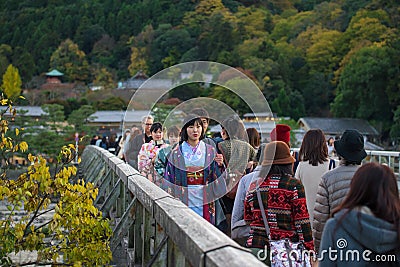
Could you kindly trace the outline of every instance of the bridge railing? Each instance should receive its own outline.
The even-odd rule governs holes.
[[[367,154],[367,156],[364,160],[364,162],[377,162],[382,164],[386,164],[393,170],[395,174],[399,175],[400,171],[399,172],[400,166],[399,162],[400,158],[400,152],[392,151],[380,151],[366,150]]]
[[[397,176],[399,176],[400,170],[400,152],[396,151],[382,151],[366,150],[367,156],[363,161],[363,163],[370,162],[377,162],[381,164],[387,164],[394,172]],[[293,148],[290,150],[299,152],[299,148]]]
[[[195,213],[180,201],[174,198],[141,175],[137,171],[114,155],[107,151],[95,146],[87,146],[83,152],[80,167],[80,171],[85,181],[94,183],[99,189],[99,193],[95,203],[98,208],[103,212],[103,216],[110,218],[112,223],[113,233],[110,244],[113,255],[120,254],[122,249],[126,254],[126,266],[252,266],[266,266],[246,249],[239,245]]]

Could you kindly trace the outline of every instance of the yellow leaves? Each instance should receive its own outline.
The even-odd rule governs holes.
[[[4,137],[4,134],[1,139],[1,145],[0,143],[1,148],[6,148],[4,149],[11,150],[13,147],[13,143],[12,145],[11,138],[9,137]]]
[[[10,189],[8,187],[4,186],[0,186],[0,200],[2,200],[4,196],[6,196],[10,195]]]
[[[7,68],[7,69],[3,76],[3,83],[2,87],[3,91],[7,97],[8,98],[12,100],[14,100],[20,95],[22,82],[17,68],[10,64]]]
[[[16,240],[21,240],[24,234],[25,224],[16,224],[14,230],[15,228],[15,237],[18,239]]]
[[[8,105],[8,101],[10,100],[7,99],[1,99],[0,103],[1,103],[2,106],[7,105]]]
[[[51,173],[45,157],[28,154],[27,158],[31,164],[27,168],[26,172],[22,174],[16,179],[0,179],[0,200],[7,200],[9,213],[14,213],[20,209],[25,215],[19,221],[15,221],[11,218],[4,220],[0,219],[0,226],[1,232],[0,236],[1,252],[7,251],[7,253],[16,252],[23,249],[37,250],[40,263],[46,263],[50,260],[57,264],[63,260],[66,265],[81,266],[103,266],[108,264],[111,259],[111,252],[109,246],[109,240],[112,232],[108,221],[103,219],[101,213],[93,204],[99,190],[91,183],[86,183],[83,179],[73,183],[71,178],[77,174],[77,168],[69,165],[65,159],[71,159],[75,152],[75,146],[70,144],[63,147],[60,152],[63,160],[63,166]],[[29,145],[24,141],[17,142],[5,134],[8,128],[7,120],[0,120],[0,146],[3,152],[27,151]],[[54,213],[49,224],[46,210],[52,208],[51,200],[56,198],[60,200],[54,207]],[[12,129],[17,137],[21,137],[23,128]],[[0,98],[1,104],[8,104],[9,101]],[[14,113],[15,109],[10,106],[10,112]],[[59,256],[59,251],[63,251],[63,256]],[[33,224],[29,223],[32,219]]]
[[[27,143],[24,141],[23,141],[19,144],[19,148],[20,148],[22,152],[26,152],[28,149],[28,143]]]

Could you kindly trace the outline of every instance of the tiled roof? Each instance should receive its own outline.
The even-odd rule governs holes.
[[[131,123],[140,123],[143,116],[149,115],[149,111],[145,110],[130,110],[128,111],[98,111],[91,115],[89,121],[95,123],[112,123],[112,122],[116,123],[120,122]]]
[[[48,76],[61,76],[65,75],[56,69],[53,69],[53,70],[45,74]]]
[[[40,106],[12,106],[17,110],[17,114],[19,114],[22,116],[41,117],[39,116],[45,115],[48,113],[44,112]],[[2,106],[1,105],[0,110],[4,110],[8,107],[4,106]],[[10,113],[8,112],[4,115],[10,115]],[[21,112],[24,111],[24,113],[22,115]],[[28,112],[25,113],[25,110],[26,111]]]
[[[298,124],[306,130],[313,129],[317,128],[322,130],[325,134],[330,135],[339,135],[343,133],[347,129],[353,129],[358,130],[361,134],[366,135],[379,135],[378,131],[365,120],[360,119],[348,118],[321,118],[309,117],[299,118]]]
[[[243,123],[246,129],[249,128],[254,128],[263,136],[269,136],[269,135],[273,128],[275,128],[275,124],[274,121],[262,122],[247,122],[243,121]],[[210,126],[210,132],[215,133],[215,132],[219,132],[221,131],[221,127],[220,124],[216,124],[218,125]]]

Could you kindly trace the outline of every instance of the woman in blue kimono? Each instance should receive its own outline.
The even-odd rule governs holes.
[[[226,193],[226,186],[224,178],[221,175],[218,164],[214,160],[216,153],[215,149],[211,146],[201,141],[205,135],[205,131],[201,119],[195,115],[190,115],[185,119],[185,123],[181,130],[179,146],[172,150],[168,157],[168,161],[164,175],[163,188],[168,192],[182,201],[198,214],[211,223],[221,229],[223,228],[221,223],[226,222],[220,203],[217,199]]]

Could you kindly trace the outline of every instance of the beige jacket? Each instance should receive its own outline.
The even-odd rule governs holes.
[[[314,208],[314,217],[312,226],[314,239],[315,251],[319,251],[320,242],[325,224],[330,217],[333,210],[341,204],[349,190],[352,177],[360,166],[361,165],[352,165],[346,166],[340,163],[340,165],[334,169],[325,173],[322,177],[317,191],[316,202]]]

